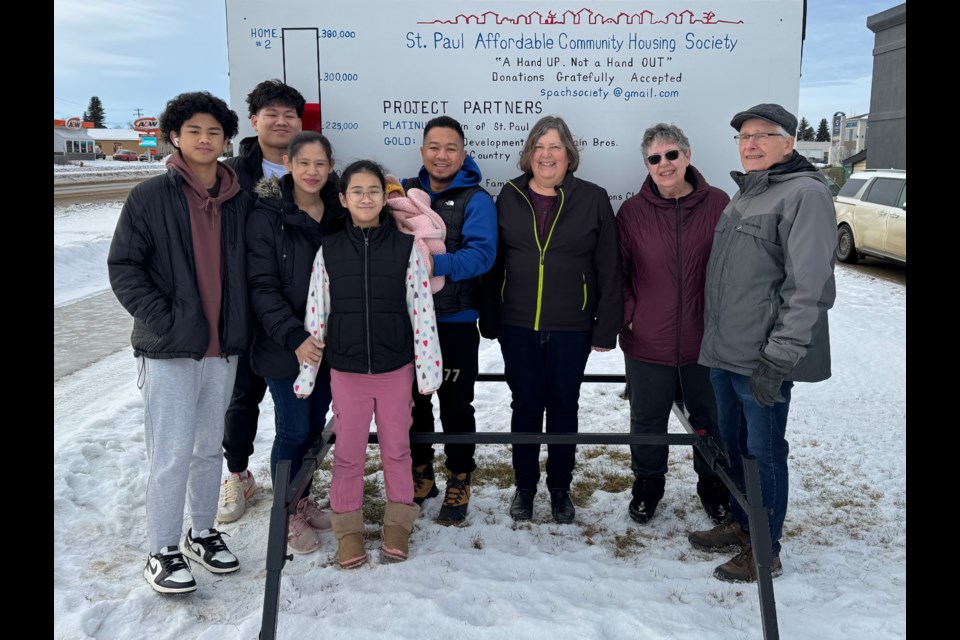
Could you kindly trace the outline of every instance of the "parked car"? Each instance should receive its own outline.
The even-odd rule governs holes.
[[[132,151],[123,149],[119,149],[113,154],[112,159],[122,161],[137,161],[138,157],[136,153]]]
[[[835,206],[838,229],[837,259],[842,262],[854,264],[864,255],[906,265],[906,170],[886,170],[869,170],[853,173],[844,184],[835,198]]]
[[[95,151],[95,159],[98,160],[106,159],[106,157],[105,153],[101,151],[97,151],[96,153]]]

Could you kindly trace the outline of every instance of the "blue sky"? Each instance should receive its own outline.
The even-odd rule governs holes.
[[[169,98],[184,91],[205,89],[229,101],[229,88],[225,6],[222,0],[140,0],[134,4],[126,0],[54,0],[54,118],[81,116],[93,95],[99,96],[106,110],[107,127],[123,126],[140,116],[158,116]],[[799,114],[815,126],[821,118],[830,119],[835,111],[844,111],[848,116],[869,112],[874,34],[865,26],[867,17],[898,5],[895,0],[808,0],[807,34],[803,52]],[[246,105],[231,105],[243,117]]]

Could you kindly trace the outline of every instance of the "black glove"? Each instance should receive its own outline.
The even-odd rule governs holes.
[[[791,363],[774,358],[762,353],[759,362],[752,375],[750,381],[751,392],[757,404],[763,407],[772,406],[776,403],[785,402],[785,398],[779,393],[784,377],[793,368]]]

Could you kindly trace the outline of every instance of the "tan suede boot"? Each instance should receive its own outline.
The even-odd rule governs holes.
[[[384,524],[382,534],[382,562],[399,562],[407,559],[409,551],[408,543],[409,535],[412,531],[413,525],[420,512],[420,506],[388,502],[384,514]]]
[[[332,527],[338,542],[337,563],[342,569],[351,569],[361,566],[367,561],[368,557],[364,548],[363,537],[364,527],[362,510],[357,510],[345,513],[330,513]]]

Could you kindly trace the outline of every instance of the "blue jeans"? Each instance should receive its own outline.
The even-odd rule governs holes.
[[[266,382],[274,402],[276,421],[276,432],[270,458],[271,476],[276,491],[276,470],[279,460],[291,460],[290,480],[292,480],[301,467],[305,455],[324,428],[326,415],[332,399],[330,383],[330,368],[324,359],[319,368],[314,388],[310,396],[305,399],[297,398],[293,388],[295,378],[284,379],[266,378]]]
[[[767,511],[773,555],[778,557],[781,547],[780,542],[788,501],[788,469],[787,460],[789,448],[785,433],[793,381],[783,382],[779,391],[786,401],[769,407],[759,407],[750,392],[750,377],[712,367],[710,374],[718,406],[718,426],[729,453],[731,473],[741,489],[744,487],[744,471],[741,455],[748,455],[757,459],[763,504]],[[749,525],[746,514],[735,499],[731,499],[731,513],[746,531]]]
[[[578,405],[580,389],[586,364],[591,348],[591,331],[536,331],[519,327],[501,325],[498,338],[504,361],[505,378],[512,393],[511,432],[542,433],[546,411],[546,433],[576,433],[578,429]],[[575,464],[575,444],[549,444],[546,468],[548,488],[569,489]],[[513,462],[516,487],[535,490],[540,478],[538,444],[514,444],[513,449]]]

